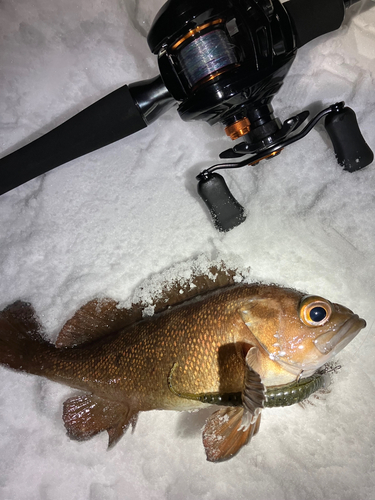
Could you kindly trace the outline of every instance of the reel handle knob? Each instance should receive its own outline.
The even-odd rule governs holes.
[[[350,108],[337,105],[335,109],[325,118],[325,127],[331,139],[338,162],[346,171],[353,172],[359,170],[369,165],[374,160],[374,154],[363,137],[359,128],[355,112]]]
[[[198,193],[207,206],[213,219],[215,227],[221,232],[225,232],[230,230],[242,223],[247,218],[244,214],[244,209],[240,203],[234,198],[222,176],[216,173],[212,173],[205,171],[198,176],[199,181],[198,186]]]

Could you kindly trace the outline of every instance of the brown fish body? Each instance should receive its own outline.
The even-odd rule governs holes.
[[[33,360],[37,373],[51,379],[119,402],[132,400],[140,411],[159,409],[185,410],[203,406],[202,403],[181,399],[170,390],[168,378],[174,365],[173,384],[176,390],[189,393],[238,392],[242,390],[245,369],[243,345],[250,344],[252,335],[237,312],[243,300],[259,291],[259,286],[241,286],[214,293],[200,301],[192,301],[136,323],[118,332],[98,340],[69,348],[48,348],[48,352],[39,352]]]
[[[71,438],[86,439],[104,430],[108,431],[110,445],[115,444],[130,424],[134,425],[138,412],[156,409],[188,410],[204,406],[203,399],[193,395],[242,393],[242,406],[216,411],[206,423],[203,439],[208,459],[214,461],[230,458],[259,430],[261,408],[265,407],[265,387],[281,386],[312,374],[350,341],[366,324],[349,310],[319,297],[304,296],[301,292],[272,285],[241,284],[221,289],[172,307],[149,318],[135,320],[128,310],[119,309],[113,300],[93,301],[83,306],[61,331],[55,347],[39,336],[40,326],[30,305],[15,302],[0,314],[0,363],[83,390],[86,394],[70,398],[64,403],[63,420]]]

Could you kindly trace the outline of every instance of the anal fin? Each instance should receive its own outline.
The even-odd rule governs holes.
[[[102,431],[108,430],[109,440],[108,448],[113,447],[119,440],[126,431],[130,425],[135,428],[138,413],[132,411],[129,407],[124,404],[108,400],[92,395],[78,395],[70,398],[64,402],[63,409],[63,419],[69,438],[81,441],[89,439]]]
[[[249,442],[254,435],[258,432],[260,424],[261,414],[258,414],[254,422],[250,423],[247,427],[243,426],[244,407],[231,407],[221,409],[212,414],[207,421],[203,431],[203,442],[206,454],[207,460],[211,462],[216,462],[228,460],[239,452],[241,448]]]

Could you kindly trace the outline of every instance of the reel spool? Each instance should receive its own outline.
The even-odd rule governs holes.
[[[148,36],[148,41],[151,51],[158,56],[159,69],[167,89],[179,104],[178,111],[183,121],[203,120],[212,125],[222,121],[228,136],[235,138],[250,133],[258,142],[281,128],[280,121],[274,119],[271,100],[280,88],[293,61],[297,50],[289,17],[280,1],[232,0],[201,1],[197,0],[169,0],[157,14]],[[253,124],[251,132],[248,125],[249,121]]]
[[[217,19],[191,30],[171,47],[172,54],[175,52],[182,74],[185,78],[189,87],[194,91],[201,85],[216,78],[225,72],[238,65],[234,47],[230,45],[229,41],[224,28],[224,19]]]

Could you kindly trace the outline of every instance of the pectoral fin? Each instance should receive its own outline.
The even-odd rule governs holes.
[[[260,369],[259,364],[258,348],[252,347],[248,352],[246,356],[246,368],[244,386],[242,394],[242,401],[244,409],[243,424],[245,426],[252,424],[256,421],[262,409],[266,400],[266,395],[265,397],[266,390],[261,380],[259,373],[255,370],[256,368]]]
[[[91,395],[81,395],[70,398],[66,400],[63,406],[63,419],[69,438],[77,440],[86,440],[103,431],[107,430],[109,437],[109,441],[108,448],[114,446],[126,431],[131,424],[134,430],[138,414],[133,412],[126,406],[116,402],[110,401]]]
[[[250,441],[253,436],[257,434],[260,426],[261,412],[266,399],[265,394],[265,388],[261,381],[260,375],[253,369],[252,365],[256,365],[258,357],[256,348],[251,348],[248,352],[246,358],[246,369],[243,392],[242,393],[242,407],[237,407],[223,408],[212,414],[207,421],[203,433],[203,442],[206,452],[207,460],[214,462],[227,460],[239,452],[240,449]]]
[[[244,407],[230,407],[220,409],[211,415],[207,421],[203,433],[203,442],[206,454],[207,460],[211,462],[216,462],[228,460],[239,452],[241,448],[249,442],[254,435],[258,432],[260,423],[261,415],[259,414],[254,422],[245,428],[243,427]]]

